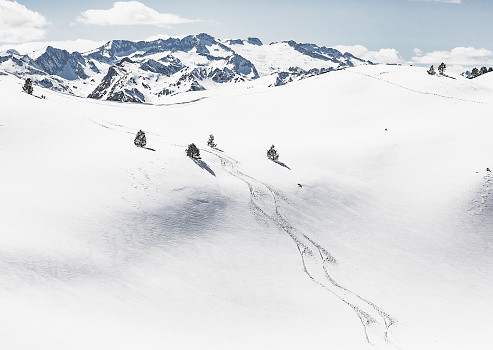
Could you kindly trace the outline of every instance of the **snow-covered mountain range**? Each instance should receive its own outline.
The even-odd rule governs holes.
[[[116,101],[131,102],[159,103],[162,97],[184,92],[218,88],[230,83],[249,82],[267,86],[277,86],[309,76],[346,67],[373,64],[347,53],[342,53],[335,49],[309,44],[302,44],[292,41],[264,44],[257,38],[230,40],[221,40],[204,33],[180,38],[173,38],[134,42],[123,40],[113,40],[100,47],[86,53],[72,52],[50,46],[27,55],[20,55],[15,49],[0,53],[0,69],[24,78],[30,77],[35,85],[83,97]]]

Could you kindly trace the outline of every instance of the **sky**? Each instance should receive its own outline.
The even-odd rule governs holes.
[[[67,0],[0,0],[0,51],[10,48],[15,48],[22,52],[48,44],[69,50],[86,51],[112,39],[145,40],[159,37],[206,33],[220,39],[258,37],[265,43],[293,40],[331,47],[350,52],[359,57],[382,63],[396,63],[422,65],[438,64],[443,61],[456,70],[477,66],[493,66],[493,42],[486,33],[493,33],[493,0],[256,0],[181,0],[177,1],[149,0],[130,1],[96,0],[73,1]]]

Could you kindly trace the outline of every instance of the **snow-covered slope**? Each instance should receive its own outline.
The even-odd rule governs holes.
[[[491,89],[493,89],[493,74],[489,74],[491,73],[489,71],[488,73],[481,75],[475,78],[474,79],[475,82],[481,85],[483,85]]]
[[[23,78],[29,77],[37,85],[78,96],[125,102],[163,103],[167,96],[180,93],[222,88],[232,84],[256,81],[254,85],[267,86],[277,86],[339,68],[373,63],[359,59],[348,53],[343,54],[336,50],[311,44],[300,44],[293,41],[264,45],[258,38],[250,38],[246,40],[218,40],[207,34],[203,33],[179,38],[170,38],[135,42],[123,40],[113,40],[98,48],[83,54],[76,52],[70,53],[65,50],[48,47],[24,56],[12,51],[0,53],[0,68]]]
[[[0,117],[0,308],[0,340],[6,349],[133,349],[138,348],[293,349],[310,347],[340,349],[481,349],[489,347],[493,310],[493,243],[492,178],[486,167],[492,168],[493,91],[472,81],[427,75],[425,69],[411,67],[363,66],[324,74],[274,89],[238,85],[235,89],[207,90],[172,96],[161,106],[119,103],[79,98],[39,88],[34,93],[47,95],[45,100],[21,93],[22,80],[10,75],[0,75],[1,112]],[[185,147],[194,141],[201,150],[202,160],[195,162],[185,156]],[[139,128],[146,132],[148,149],[136,148],[132,142]],[[266,159],[266,151],[273,143],[280,154],[279,164]],[[220,150],[206,147],[206,140],[212,132]]]

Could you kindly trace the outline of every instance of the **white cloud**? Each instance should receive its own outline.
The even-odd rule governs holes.
[[[493,66],[493,52],[484,48],[478,49],[471,47],[457,47],[449,51],[434,51],[425,53],[418,49],[415,49],[416,56],[411,58],[411,64],[426,65],[436,65],[443,62],[449,66],[455,67],[454,71],[463,71],[466,69],[470,69],[474,67]]]
[[[9,49],[14,49],[21,54],[29,54],[34,51],[41,49],[45,47],[50,46],[61,49],[65,49],[69,52],[77,51],[83,53],[97,48],[105,44],[105,41],[97,41],[81,39],[76,40],[58,41],[36,41],[17,44],[12,44],[0,45],[0,52],[3,52]]]
[[[37,13],[14,1],[0,0],[0,42],[24,42],[34,40],[38,40],[44,37],[47,33],[45,27],[48,23],[46,19],[41,14]]]
[[[177,15],[169,13],[160,13],[153,9],[137,1],[129,1],[127,2],[115,2],[111,9],[105,10],[91,9],[81,13],[77,20],[80,23],[96,25],[154,25],[164,27],[168,27],[171,25],[186,23],[198,22],[198,20],[194,20],[183,18]]]
[[[381,49],[378,51],[371,51],[365,47],[361,45],[354,45],[350,46],[342,45],[337,45],[333,47],[343,53],[348,52],[359,58],[366,60],[369,60],[375,63],[386,63],[395,64],[404,63],[405,61],[399,54],[399,52],[395,49],[389,48]]]

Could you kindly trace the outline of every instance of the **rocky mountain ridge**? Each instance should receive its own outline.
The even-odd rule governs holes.
[[[28,55],[20,55],[15,49],[0,53],[0,70],[25,78],[29,77],[37,85],[78,96],[124,102],[139,102],[156,103],[164,96],[193,91],[212,89],[224,84],[258,81],[264,86],[277,86],[333,70],[359,65],[374,64],[347,53],[342,53],[333,48],[321,47],[314,44],[302,44],[290,41],[265,45],[257,38],[220,40],[203,33],[179,38],[158,39],[153,41],[142,41],[112,40],[100,47],[86,53],[72,52],[50,46]]]

